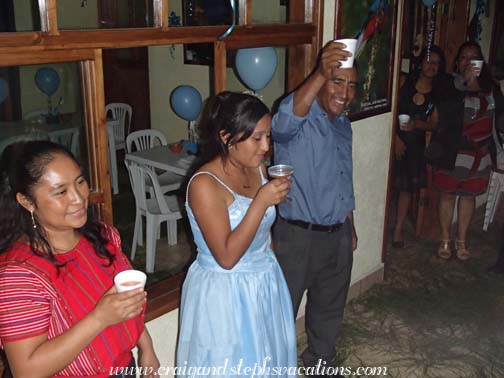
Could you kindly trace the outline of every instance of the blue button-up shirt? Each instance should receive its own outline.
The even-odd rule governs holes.
[[[331,122],[327,114],[315,99],[308,114],[304,118],[293,114],[293,94],[289,94],[282,102],[277,113],[273,116],[272,131],[272,137],[274,141],[274,158],[275,164],[288,164],[294,166],[294,173],[292,186],[287,198],[279,206],[280,217],[289,220],[300,220],[312,223],[327,225],[344,222],[349,212],[355,209],[355,202],[353,190],[352,147],[352,131],[350,122],[346,116],[335,116]]]

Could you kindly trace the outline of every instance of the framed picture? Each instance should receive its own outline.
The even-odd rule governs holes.
[[[218,0],[182,0],[183,10],[183,26],[201,26],[224,25],[231,25],[233,20],[233,15],[231,6],[228,1]],[[184,45],[184,64],[213,65],[213,44],[209,43],[207,44],[188,44]],[[228,66],[229,66],[231,57],[228,52]]]
[[[397,0],[365,0],[361,1],[349,0],[336,0],[335,15],[335,38],[357,38],[356,65],[358,70],[359,86],[357,95],[349,110],[349,119],[353,121],[373,116],[390,111],[392,98],[392,83],[395,43],[395,37],[397,6]]]

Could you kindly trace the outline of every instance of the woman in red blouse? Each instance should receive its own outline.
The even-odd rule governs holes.
[[[88,184],[77,161],[64,147],[50,142],[38,141],[17,143],[6,149],[0,162],[0,318],[0,346],[5,350],[12,374],[16,377],[110,377],[117,373],[113,368],[134,366],[131,349],[138,345],[140,366],[150,368],[155,372],[159,366],[150,335],[144,327],[143,319],[146,295],[142,288],[118,294],[113,285],[113,276],[119,272],[130,268],[130,264],[121,251],[119,235],[115,229],[93,220],[87,213],[89,190]]]

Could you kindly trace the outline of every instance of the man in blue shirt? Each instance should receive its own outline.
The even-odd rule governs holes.
[[[291,190],[286,199],[279,206],[279,217],[274,229],[274,245],[276,255],[281,265],[290,290],[295,314],[299,307],[304,291],[308,289],[306,311],[306,331],[308,338],[308,346],[301,356],[308,375],[325,375],[323,368],[331,366],[349,287],[354,251],[357,246],[357,238],[353,222],[354,198],[352,173],[352,132],[349,120],[344,113],[355,96],[357,81],[357,72],[355,68],[340,68],[340,62],[350,55],[343,44],[328,42],[321,52],[318,66],[296,91],[284,99],[273,119],[272,134],[274,142],[275,164],[289,164],[295,168]]]

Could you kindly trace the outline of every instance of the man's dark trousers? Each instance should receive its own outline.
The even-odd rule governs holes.
[[[318,231],[306,229],[290,223],[278,217],[273,230],[274,250],[277,258],[281,266],[290,291],[295,315],[298,310],[304,291],[308,289],[305,319],[305,325],[308,338],[308,345],[302,356],[305,367],[316,366],[319,359],[325,360],[326,366],[331,366],[331,362],[335,354],[335,345],[339,334],[349,287],[353,260],[352,239],[352,227],[348,218],[339,230],[331,232]]]

